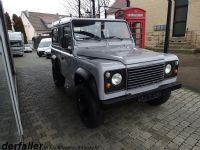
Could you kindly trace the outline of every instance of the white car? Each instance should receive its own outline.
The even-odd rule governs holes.
[[[50,49],[51,42],[51,38],[45,38],[41,40],[39,45],[37,49],[37,55],[40,57],[44,55],[46,50]]]
[[[25,47],[24,52],[32,52],[31,44],[25,44]]]

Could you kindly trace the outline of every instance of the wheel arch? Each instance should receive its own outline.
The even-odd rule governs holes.
[[[86,84],[91,91],[99,98],[97,85],[94,75],[85,69],[81,68],[78,68],[75,73],[74,78],[74,82],[75,86],[78,86],[80,84],[86,83]]]

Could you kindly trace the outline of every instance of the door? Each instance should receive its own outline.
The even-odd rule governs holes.
[[[62,36],[66,38],[64,39],[68,39],[64,42],[67,42],[68,47],[66,48],[64,48],[62,47],[63,54],[60,55],[62,55],[61,58],[62,67],[61,67],[63,75],[65,76],[68,81],[69,82],[73,81],[73,77],[74,63],[75,60],[73,55],[72,54],[72,39],[71,24],[69,23],[67,24],[65,24],[62,28],[62,34],[63,32]]]
[[[144,33],[145,35],[144,31],[145,27],[144,26],[144,22],[142,21],[128,21],[129,26],[132,33],[132,35],[135,41],[136,47],[143,48],[144,48],[144,40],[145,36]]]

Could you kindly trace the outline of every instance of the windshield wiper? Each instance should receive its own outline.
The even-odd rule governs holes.
[[[92,40],[90,39],[94,40],[101,41],[101,38],[99,37],[89,37],[85,38],[81,38],[81,39],[86,40]]]
[[[106,39],[117,39],[122,40],[124,39],[116,36],[110,36],[105,38]]]

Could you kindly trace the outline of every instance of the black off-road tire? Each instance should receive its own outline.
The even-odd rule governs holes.
[[[167,93],[163,93],[162,96],[159,97],[155,99],[148,101],[147,103],[151,105],[156,106],[160,105],[168,101],[169,97],[170,99],[171,92],[165,92]]]
[[[79,114],[82,121],[85,125],[86,127],[91,128],[95,128],[102,124],[103,124],[104,120],[104,113],[99,103],[98,104],[98,100],[97,96],[94,95],[96,94],[93,94],[86,84],[81,84],[76,87],[76,100]]]
[[[62,74],[61,75],[60,69],[57,65],[57,68],[55,63],[53,63],[52,66],[52,72],[54,83],[57,87],[64,87],[65,83],[65,79]]]

